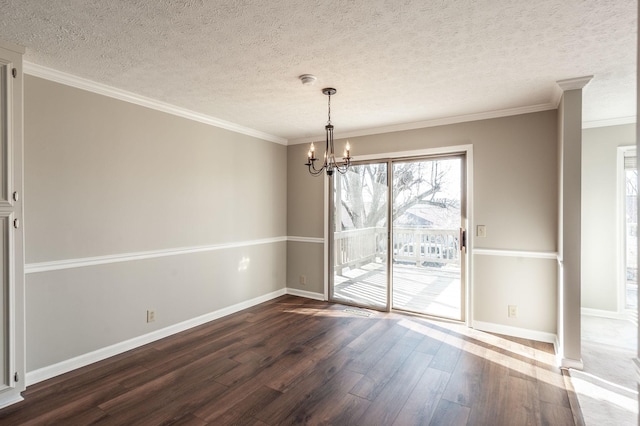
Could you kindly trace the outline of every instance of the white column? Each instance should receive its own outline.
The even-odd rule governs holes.
[[[581,369],[583,365],[581,357],[581,157],[582,135],[582,90],[594,76],[588,76],[556,82],[563,92],[558,110],[559,180],[558,251],[559,255],[558,284],[558,330],[560,362],[562,366]]]

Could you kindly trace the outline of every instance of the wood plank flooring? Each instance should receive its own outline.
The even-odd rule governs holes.
[[[301,424],[372,425],[575,425],[562,373],[555,367],[551,344],[507,338],[468,329],[461,325],[394,313],[380,313],[284,295],[277,299],[29,387],[24,394],[25,401],[0,410],[0,424],[123,425],[266,425]]]

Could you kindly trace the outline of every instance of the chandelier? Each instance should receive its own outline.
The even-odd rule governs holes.
[[[329,177],[336,170],[342,174],[346,173],[348,168],[351,163],[350,148],[349,142],[347,141],[343,155],[342,162],[337,162],[334,153],[334,144],[333,131],[334,127],[331,123],[331,96],[337,93],[336,88],[325,88],[321,90],[323,94],[328,96],[328,121],[325,127],[326,136],[324,157],[322,165],[317,169],[315,163],[318,159],[315,153],[315,147],[312,141],[308,154],[306,166],[308,166],[310,174],[314,176],[319,176],[324,170]]]

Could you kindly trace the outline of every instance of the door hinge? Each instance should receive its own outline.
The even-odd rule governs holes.
[[[14,375],[14,380],[15,382],[19,382],[19,376],[18,372],[15,372]]]
[[[16,68],[12,68],[12,74],[13,78],[17,78],[17,70]]]

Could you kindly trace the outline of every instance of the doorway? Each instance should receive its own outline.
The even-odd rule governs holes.
[[[329,299],[336,302],[385,311],[400,310],[461,321],[465,320],[465,258],[463,229],[466,218],[465,153],[447,155],[396,159],[354,163],[345,175],[333,175],[329,184],[330,191],[329,262],[330,266]]]

